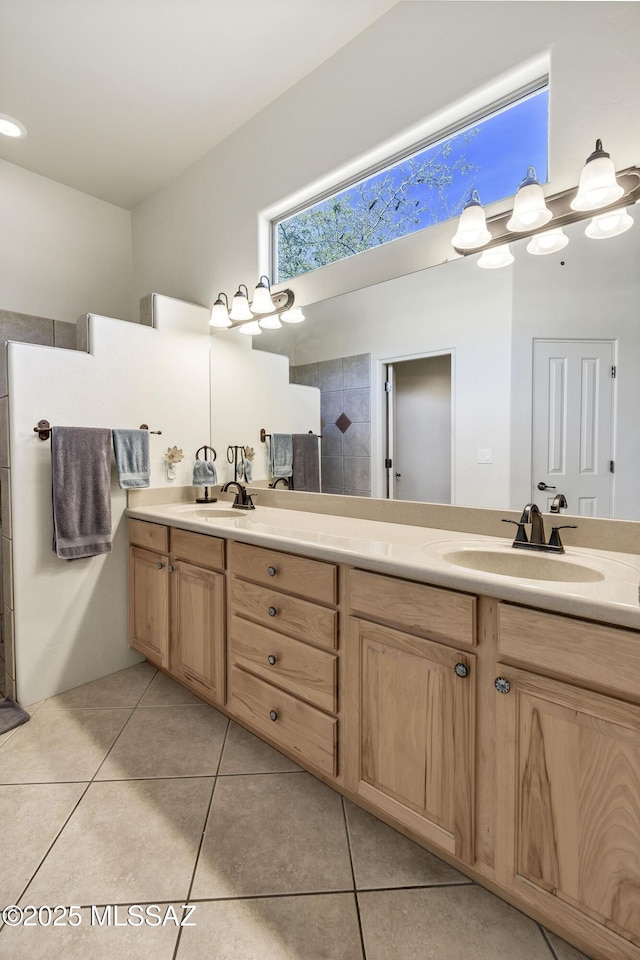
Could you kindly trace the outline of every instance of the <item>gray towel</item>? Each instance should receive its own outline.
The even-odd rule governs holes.
[[[11,697],[6,697],[0,701],[0,735],[3,734],[16,727],[27,722],[30,718],[30,714],[23,710]]]
[[[291,434],[278,434],[274,433],[271,437],[270,444],[270,471],[273,478],[281,477],[286,478],[291,477],[293,472],[293,443]]]
[[[192,486],[198,486],[211,487],[217,485],[217,472],[213,460],[196,460],[193,469],[193,473]]]
[[[319,443],[318,436],[314,434],[294,434],[292,438],[293,448],[293,487],[294,491],[315,492],[320,492],[319,451]]]
[[[126,489],[133,488],[145,488],[150,486],[149,465],[149,431],[142,429],[113,429],[113,445],[118,474],[120,488]]]
[[[60,558],[69,560],[106,554],[112,552],[111,511],[111,430],[100,428],[54,427],[51,431],[53,522],[54,527],[53,548]]]

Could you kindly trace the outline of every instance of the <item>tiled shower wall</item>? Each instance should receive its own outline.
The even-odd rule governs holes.
[[[321,392],[322,441],[321,448],[322,493],[367,496],[371,493],[371,354],[362,354],[290,367],[290,380],[295,383],[318,387]]]

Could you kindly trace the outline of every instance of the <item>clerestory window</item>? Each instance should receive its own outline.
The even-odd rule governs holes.
[[[514,195],[529,166],[534,166],[540,183],[548,179],[548,80],[522,94],[455,129],[416,146],[405,155],[347,185],[342,184],[339,190],[271,222],[275,279],[279,281],[290,279],[401,237],[458,216],[472,189],[478,190],[483,206]]]

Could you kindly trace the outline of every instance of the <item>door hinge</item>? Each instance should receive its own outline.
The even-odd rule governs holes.
[[[385,469],[386,467],[388,469],[393,467],[392,461],[390,458],[385,458]]]
[[[611,376],[614,380],[615,379],[617,375],[617,369],[616,365],[612,365],[611,368]]]
[[[609,471],[612,475],[615,471],[615,464],[613,460],[609,460]]]
[[[384,387],[385,391],[385,392],[390,393],[392,389],[392,385],[390,381],[385,381]]]

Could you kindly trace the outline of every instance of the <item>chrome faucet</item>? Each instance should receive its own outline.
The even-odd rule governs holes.
[[[253,503],[252,496],[247,493],[246,487],[236,481],[230,481],[222,485],[221,492],[227,492],[230,487],[236,487],[237,490],[233,504],[233,508],[243,509],[248,510],[255,509],[255,505]]]
[[[534,503],[529,503],[524,507],[520,521],[503,518],[503,522],[515,523],[518,527],[518,531],[512,545],[515,548],[535,550],[554,553],[565,553],[560,536],[559,531],[566,528],[577,528],[576,525],[570,525],[554,526],[548,542],[546,540],[543,518],[538,506]],[[554,499],[554,503],[562,498],[566,507],[566,499],[560,494]],[[530,524],[531,528],[530,535],[528,538],[525,527]],[[562,505],[559,501],[558,510],[552,512],[557,512]]]

